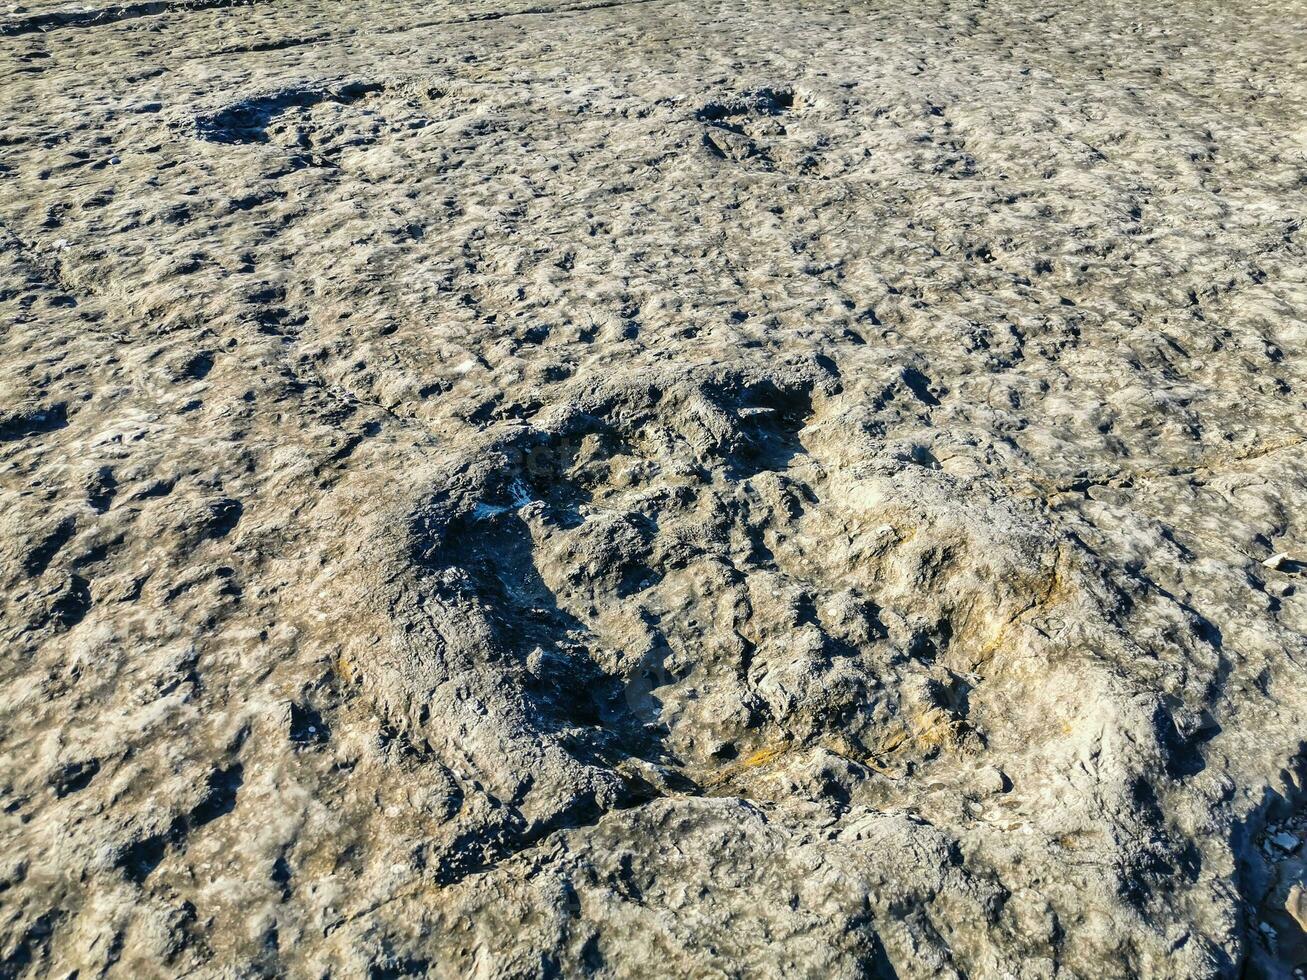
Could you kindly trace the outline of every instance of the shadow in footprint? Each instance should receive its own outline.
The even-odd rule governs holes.
[[[447,528],[435,568],[460,570],[466,578],[457,587],[464,597],[483,606],[500,654],[507,656],[521,682],[535,725],[543,732],[567,734],[569,751],[581,761],[609,767],[629,756],[657,763],[663,755],[658,736],[633,712],[624,679],[608,674],[594,659],[595,637],[581,621],[564,609],[536,567],[535,544],[528,524],[514,511],[507,510],[460,517]]]
[[[1271,978],[1295,976],[1298,968],[1307,966],[1307,933],[1300,923],[1305,909],[1290,909],[1307,887],[1307,866],[1300,852],[1293,853],[1276,845],[1274,826],[1292,820],[1301,828],[1307,799],[1303,786],[1307,780],[1307,743],[1301,743],[1284,792],[1266,788],[1258,805],[1231,833],[1231,846],[1236,862],[1236,881],[1242,903],[1241,912],[1246,954],[1243,963],[1220,963],[1221,974]],[[1260,847],[1259,838],[1272,838]],[[1296,843],[1299,835],[1291,835]]]
[[[813,414],[811,396],[805,391],[785,391],[767,381],[747,390],[742,394],[736,407],[740,445],[729,461],[733,475],[739,479],[746,479],[762,472],[784,470],[796,455],[804,451],[799,435]]]
[[[233,145],[268,143],[268,126],[280,115],[293,108],[308,108],[327,101],[347,105],[384,89],[383,84],[355,82],[335,89],[317,88],[288,88],[269,95],[247,99],[232,105],[214,114],[199,118],[196,123],[199,136],[208,142]]]

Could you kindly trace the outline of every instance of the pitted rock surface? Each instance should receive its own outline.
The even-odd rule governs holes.
[[[1288,977],[1307,967],[1307,676],[1307,7],[1288,2],[787,3],[612,0],[555,4],[182,0],[101,5],[31,0],[0,19],[0,977]]]

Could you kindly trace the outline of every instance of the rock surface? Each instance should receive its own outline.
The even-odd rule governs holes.
[[[1306,962],[1307,584],[1295,555],[1307,554],[1307,8],[1299,1],[784,3],[637,0],[558,4],[181,0],[104,5],[29,0],[0,21],[0,976],[354,976],[1281,977]]]

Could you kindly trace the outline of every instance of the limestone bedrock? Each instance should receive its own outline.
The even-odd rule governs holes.
[[[30,1],[0,11],[0,977],[1288,977],[1307,962],[1307,758],[1307,7],[1299,0],[805,2],[325,0]]]

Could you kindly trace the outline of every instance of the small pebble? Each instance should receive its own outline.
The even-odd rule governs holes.
[[[1272,843],[1278,848],[1286,852],[1291,853],[1296,850],[1300,845],[1300,841],[1295,835],[1284,832],[1279,832],[1271,838]]]
[[[1292,560],[1288,552],[1281,552],[1271,556],[1262,562],[1263,566],[1275,570],[1280,570]]]

